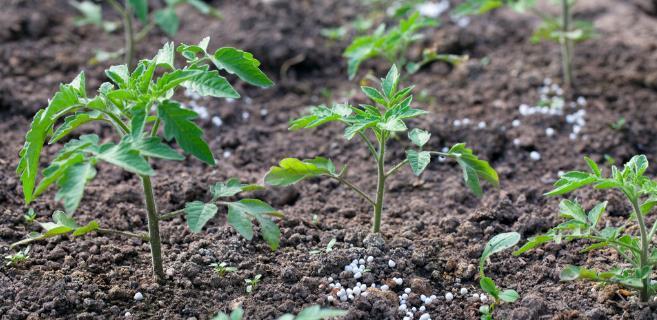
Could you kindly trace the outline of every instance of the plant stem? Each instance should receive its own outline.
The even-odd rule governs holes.
[[[564,79],[564,83],[566,88],[571,89],[573,82],[572,65],[571,40],[567,37],[567,33],[570,31],[571,17],[570,3],[569,5],[568,1],[570,0],[562,0],[562,34],[560,40],[561,51],[562,59],[562,70]]]
[[[170,219],[175,217],[179,215],[184,213],[184,209],[179,209],[165,214],[159,215],[158,220],[162,221]]]
[[[408,163],[408,160],[406,159],[399,163],[389,170],[388,171],[385,175],[386,178],[390,176],[395,173],[395,172],[401,168],[406,164]]]
[[[128,4],[127,0],[123,6],[116,0],[108,0],[108,3],[122,16],[123,20],[124,27],[125,45],[125,54],[124,58],[126,64],[130,70],[134,67],[133,56],[134,58],[134,41],[135,37],[132,20],[132,10]]]
[[[385,153],[385,146],[386,138],[384,133],[382,133],[379,142],[379,151],[377,161],[377,174],[378,180],[377,184],[376,201],[374,205],[374,212],[372,232],[375,233],[379,233],[380,231],[381,220],[383,204],[384,199],[385,183],[386,176],[384,159]]]
[[[146,207],[148,215],[148,223],[149,239],[151,250],[153,274],[157,281],[160,281],[164,279],[163,263],[162,261],[161,244],[159,228],[159,220],[151,180],[149,176],[141,176]]]
[[[641,241],[640,269],[642,269],[646,266],[649,266],[648,255],[649,243],[648,234],[645,223],[643,215],[642,215],[638,201],[635,196],[630,199],[639,224]],[[640,300],[643,302],[648,302],[649,296],[650,276],[651,272],[649,272],[647,277],[641,280],[643,285],[640,291]]]
[[[145,241],[149,241],[149,237],[147,234],[143,233],[142,234],[125,231],[110,229],[102,228],[98,228],[97,232],[101,234],[111,234],[129,237],[137,238]]]

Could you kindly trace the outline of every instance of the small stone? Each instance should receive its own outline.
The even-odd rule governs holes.
[[[533,161],[537,161],[541,159],[541,157],[540,153],[536,151],[532,151],[530,154],[530,159],[535,160]]]
[[[445,298],[447,302],[448,302],[452,301],[454,297],[452,293],[451,292],[448,292],[445,294]]]
[[[460,294],[462,295],[466,295],[468,292],[467,288],[461,288],[460,290]]]
[[[144,298],[141,292],[136,292],[134,296],[134,300],[139,301],[143,300]]]
[[[388,262],[388,266],[391,268],[393,268],[397,265],[396,264],[393,260],[389,260]]]

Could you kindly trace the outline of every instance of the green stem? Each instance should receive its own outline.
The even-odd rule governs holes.
[[[135,35],[133,27],[132,15],[132,11],[126,0],[126,2],[123,6],[116,0],[108,0],[108,3],[122,16],[123,20],[124,27],[125,45],[125,63],[131,71],[134,66],[134,47]]]
[[[160,215],[158,218],[158,220],[162,221],[166,220],[171,219],[179,215],[184,213],[184,209],[180,209],[164,214]]]
[[[408,160],[406,159],[396,165],[388,171],[385,175],[386,179],[387,178],[393,174],[401,168],[406,164],[408,163]]]
[[[636,215],[640,230],[641,243],[641,247],[640,264],[639,266],[642,270],[645,266],[649,266],[648,256],[649,242],[648,234],[643,216],[640,209],[640,206],[636,197],[632,197],[631,200],[632,206]],[[648,276],[643,279],[642,280],[643,285],[640,291],[640,300],[643,302],[647,302],[649,298],[650,272]]]
[[[385,186],[385,182],[386,176],[384,159],[385,153],[385,146],[386,138],[384,133],[382,133],[379,142],[379,151],[377,159],[377,175],[378,179],[377,184],[376,201],[374,205],[374,214],[372,232],[375,233],[379,233],[380,231],[381,219],[383,206]]]
[[[157,281],[160,281],[164,279],[164,275],[162,258],[161,247],[161,242],[159,228],[159,220],[151,180],[149,176],[141,176],[145,201],[148,217],[148,223],[149,239],[151,250],[153,274]]]
[[[100,228],[96,230],[96,231],[101,234],[105,234],[120,235],[120,236],[136,238],[140,239],[144,241],[149,241],[149,237],[147,234],[143,233],[140,234],[131,232],[118,230],[102,228]]]
[[[369,138],[363,132],[359,131],[358,133],[360,137],[364,140],[367,145],[368,148],[371,153],[375,158],[376,160],[377,154],[376,150]]]
[[[572,65],[571,40],[565,35],[570,31],[571,17],[571,9],[568,0],[562,0],[562,35],[560,39],[561,52],[562,58],[562,69],[564,80],[565,87],[569,89],[572,88],[573,79],[572,70]]]

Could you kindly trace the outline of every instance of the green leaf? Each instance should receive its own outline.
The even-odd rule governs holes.
[[[235,178],[231,178],[225,183],[217,183],[211,187],[211,193],[214,200],[223,197],[228,197],[233,196],[241,192],[255,191],[264,189],[264,187],[258,185],[248,184],[242,184],[239,180]]]
[[[418,176],[422,173],[430,162],[431,156],[429,152],[425,151],[420,151],[420,152],[411,149],[406,151],[407,159],[412,170],[415,175]]]
[[[153,59],[153,63],[155,63],[155,66],[163,66],[169,68],[167,69],[175,70],[174,60],[175,58],[175,53],[174,46],[173,42],[166,42]],[[150,70],[144,76],[149,77]],[[150,69],[150,65],[148,69]]]
[[[84,71],[81,71],[74,79],[74,80],[69,83],[70,86],[78,91],[78,95],[81,97],[86,97],[86,77]]]
[[[229,208],[229,223],[235,227],[239,233],[249,240],[248,235],[252,238],[253,234],[250,228],[251,222],[245,215],[251,216],[257,220],[261,228],[261,233],[263,238],[269,245],[272,250],[276,250],[279,246],[281,233],[278,227],[268,216],[283,217],[282,213],[273,208],[263,201],[256,199],[243,199],[237,202],[232,202],[228,204]],[[233,216],[231,220],[231,211],[233,211]]]
[[[559,180],[554,184],[555,188],[551,191],[545,194],[547,196],[553,196],[565,194],[572,191],[591,184],[599,180],[598,178],[585,172],[576,171],[572,171],[562,175]]]
[[[314,158],[320,160],[313,162],[308,160],[304,161],[294,158],[287,158],[279,161],[279,166],[273,166],[265,176],[265,183],[274,186],[288,186],[307,178],[323,175],[329,175],[334,173],[327,169],[329,166],[335,168],[330,160],[323,158]],[[319,163],[323,164],[318,166]]]
[[[576,266],[571,265],[567,265],[560,273],[560,279],[563,281],[570,281],[578,279],[580,276],[580,268]]]
[[[361,89],[370,99],[382,105],[386,105],[386,98],[376,89],[371,87],[363,86],[362,85]]]
[[[422,147],[427,143],[431,136],[431,133],[422,129],[414,128],[408,134],[409,139],[416,145],[421,148]]]
[[[158,79],[155,86],[156,88],[156,95],[161,95],[166,93],[170,90],[174,89],[178,86],[200,75],[206,71],[200,70],[191,69],[183,70],[178,69],[171,72],[165,74]]]
[[[164,136],[169,141],[175,138],[176,142],[186,153],[191,154],[200,160],[210,165],[215,165],[214,157],[207,143],[202,139],[203,131],[195,124],[191,120],[195,119],[198,115],[193,111],[182,108],[179,103],[167,100],[158,105],[158,115],[164,123]]]
[[[98,120],[102,120],[103,118],[102,113],[95,111],[90,112],[76,113],[76,114],[66,117],[63,124],[58,127],[52,135],[48,143],[48,144],[52,144],[58,141],[69,134],[74,130],[80,126],[84,124]]]
[[[563,217],[573,219],[584,224],[587,224],[587,216],[580,204],[576,202],[569,200],[562,200],[560,203],[560,215]]]
[[[182,83],[183,86],[197,93],[202,96],[210,96],[220,98],[239,98],[240,96],[234,89],[229,82],[216,71],[208,71],[194,77]]]
[[[607,203],[609,202],[605,201],[604,202],[598,203],[594,208],[589,211],[587,216],[589,224],[591,227],[595,227],[598,223],[599,219],[606,209]]]
[[[253,239],[254,233],[253,228],[253,224],[248,216],[238,208],[229,205],[228,209],[228,213],[227,222],[236,229],[236,230],[241,236],[250,241]]]
[[[517,256],[523,253],[531,250],[545,243],[547,243],[552,241],[556,238],[552,235],[541,235],[530,238],[526,244],[525,244],[519,249],[512,254],[515,256]]]
[[[215,51],[212,61],[216,66],[217,68],[225,70],[232,74],[236,74],[241,79],[253,85],[264,87],[268,87],[274,84],[259,68],[260,62],[252,56],[252,54],[241,50],[229,47],[224,47]]]
[[[152,157],[170,160],[184,160],[184,156],[177,152],[177,151],[166,144],[163,143],[159,137],[150,137],[145,139],[141,139],[135,142],[132,142],[132,148],[139,151],[143,155],[148,157]]]
[[[495,299],[499,299],[499,294],[500,292],[495,283],[491,278],[484,276],[480,278],[480,286],[483,291],[489,294],[495,298]]]
[[[520,296],[515,290],[509,289],[507,289],[502,291],[499,295],[499,299],[505,302],[513,303],[514,302],[518,300]]]
[[[154,21],[168,36],[173,37],[178,31],[180,23],[178,16],[176,14],[174,9],[168,6],[167,8],[159,10],[154,13]]]
[[[40,238],[47,238],[70,233],[74,236],[80,236],[94,231],[99,229],[99,225],[96,221],[92,221],[84,226],[79,226],[71,216],[61,211],[57,211],[52,215],[53,222],[40,223],[41,227],[47,231],[37,236]]]
[[[84,161],[84,155],[80,153],[77,153],[73,155],[62,159],[57,161],[53,161],[43,172],[43,177],[34,192],[34,196],[36,197],[43,193],[47,188],[58,180],[67,172],[68,168]]]
[[[462,168],[466,184],[476,196],[480,197],[483,193],[480,184],[479,178],[482,178],[495,186],[499,186],[499,179],[495,170],[485,161],[478,159],[476,155],[474,155],[471,149],[467,148],[465,144],[461,143],[453,146],[448,152],[446,156],[455,159]]]
[[[217,206],[212,203],[206,203],[199,201],[194,201],[186,204],[184,210],[187,223],[189,227],[192,232],[197,233],[201,231],[204,226],[208,221],[214,217],[218,210]]]
[[[516,245],[519,241],[521,237],[519,233],[515,232],[508,232],[499,234],[490,239],[486,245],[483,251],[480,259],[480,263],[488,259],[492,255],[512,247]]]
[[[101,147],[102,151],[98,154],[98,158],[102,160],[120,167],[126,170],[140,175],[151,176],[155,174],[155,172],[147,161],[141,156],[139,151],[133,149],[130,143],[124,140],[117,145],[111,144],[106,144]]]
[[[92,164],[88,162],[83,162],[81,163],[77,163],[67,168],[63,173],[61,177],[57,182],[59,189],[55,197],[55,201],[63,201],[65,210],[68,213],[73,213],[77,208],[83,196],[86,183],[95,177],[96,171]]]
[[[343,104],[337,104],[330,108],[323,105],[317,106],[310,108],[310,114],[308,115],[291,121],[290,124],[289,130],[298,130],[304,128],[314,128],[332,121],[340,121],[346,119],[351,113],[351,109],[349,105]]]
[[[396,118],[390,118],[384,122],[380,122],[376,124],[379,129],[394,132],[400,132],[408,130],[405,124],[402,119]]]
[[[130,74],[127,65],[123,64],[124,65],[120,65],[112,66],[107,70],[105,72],[108,78],[113,82],[120,88],[126,88],[129,82]]]
[[[384,95],[388,97],[388,98],[392,98],[396,92],[399,80],[400,75],[396,66],[397,65],[393,65],[383,80],[381,85]]]
[[[143,134],[143,131],[146,123],[147,113],[148,115],[147,107],[148,107],[145,103],[141,103],[132,108],[131,131],[131,135],[133,139],[140,139]]]
[[[147,0],[129,0],[128,3],[133,9],[135,14],[139,20],[143,23],[147,23],[148,17],[148,4]]]
[[[587,157],[584,158],[587,163],[589,167],[596,176],[599,177],[601,176],[601,172],[598,166],[591,158]]]

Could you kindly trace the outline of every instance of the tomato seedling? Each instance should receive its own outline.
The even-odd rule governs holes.
[[[10,266],[15,266],[25,261],[30,258],[29,254],[30,248],[29,246],[13,254],[5,256],[4,258],[6,262],[5,266],[9,267]]]
[[[611,176],[605,176],[593,160],[585,158],[591,172],[573,171],[563,174],[555,184],[555,188],[545,195],[550,196],[562,195],[590,185],[603,190],[615,189],[621,192],[631,205],[632,211],[626,223],[618,227],[606,225],[600,226],[600,220],[606,209],[607,202],[600,202],[587,213],[577,201],[565,200],[561,201],[559,215],[566,220],[543,235],[533,237],[514,254],[521,254],[548,242],[560,243],[564,241],[581,240],[588,240],[593,243],[581,251],[583,253],[598,249],[613,248],[631,267],[613,267],[610,271],[599,272],[583,267],[568,265],[561,272],[560,277],[564,282],[579,279],[618,284],[639,291],[641,301],[648,301],[649,297],[655,294],[657,287],[651,280],[652,272],[657,261],[657,250],[652,243],[657,227],[656,221],[649,230],[647,224],[647,217],[657,203],[657,183],[644,175],[648,167],[648,159],[643,155],[637,155],[627,162],[622,170],[615,166],[611,166]],[[632,229],[638,229],[638,235]]]
[[[210,264],[210,265],[219,276],[219,277],[223,277],[228,273],[236,272],[238,269],[235,267],[230,267],[226,262],[222,262],[220,263],[214,263]]]
[[[531,38],[532,43],[537,43],[544,40],[559,43],[561,50],[562,74],[565,87],[570,88],[574,85],[573,68],[574,46],[575,43],[587,40],[595,36],[595,31],[593,25],[590,21],[580,20],[573,20],[573,10],[576,0],[557,0],[551,1],[560,6],[560,14],[555,16],[536,8],[536,0],[468,0],[457,6],[453,13],[456,16],[462,16],[476,14],[482,14],[506,5],[515,10],[521,12],[529,11],[541,19],[542,23],[534,32]]]
[[[228,222],[249,240],[253,237],[252,219],[257,220],[261,227],[262,234],[273,250],[278,247],[280,232],[269,217],[281,217],[281,213],[258,199],[243,199],[232,203],[221,199],[261,187],[242,184],[234,179],[214,185],[210,191],[212,198],[208,203],[197,201],[186,204],[184,209],[160,215],[156,205],[151,179],[155,172],[150,163],[149,158],[181,161],[185,157],[166,143],[174,140],[182,150],[209,165],[215,165],[215,159],[203,135],[202,129],[193,122],[198,115],[171,98],[177,88],[184,87],[201,95],[222,98],[240,98],[227,79],[216,70],[210,70],[210,64],[255,86],[267,87],[273,84],[259,68],[259,62],[249,53],[230,47],[220,48],[212,54],[207,51],[209,37],[197,45],[180,45],[177,50],[186,60],[186,66],[179,68],[174,65],[174,43],[167,43],[153,59],[141,60],[132,72],[126,65],[111,66],[105,73],[111,81],[101,84],[97,96],[88,96],[83,71],[71,83],[62,85],[46,107],[37,112],[27,133],[17,170],[22,184],[25,201],[27,205],[54,184],[59,188],[55,199],[62,202],[66,212],[54,213],[52,223],[41,223],[44,233],[19,242],[19,244],[63,234],[79,235],[94,231],[136,236],[150,241],[154,274],[159,280],[164,278],[162,263],[159,221],[181,214],[185,215],[190,229],[197,233],[217,213],[217,205],[228,206]],[[148,236],[101,229],[94,220],[85,226],[79,226],[70,215],[76,210],[83,196],[85,185],[96,176],[97,162],[105,162],[119,167],[140,177],[148,216]],[[66,143],[47,168],[40,172],[42,176],[38,184],[40,158],[45,143],[52,144],[62,140],[80,126],[92,122],[109,123],[120,138],[118,142],[104,142],[96,135],[83,135]]]
[[[219,11],[201,0],[164,0],[164,7],[154,10],[150,10],[148,0],[123,0],[107,0],[110,6],[121,16],[125,40],[124,47],[115,52],[98,52],[95,58],[99,61],[115,58],[123,54],[126,64],[132,70],[134,61],[135,44],[141,41],[157,26],[170,37],[176,36],[180,25],[180,19],[175,11],[177,7],[186,4],[197,9],[201,13],[219,18],[221,17]],[[107,32],[112,32],[118,28],[119,23],[103,20],[102,5],[87,0],[78,2],[74,0],[69,3],[79,11],[82,16],[76,19],[75,24],[78,26],[92,24]],[[137,31],[134,21],[135,17],[142,25],[141,30]]]
[[[412,87],[398,89],[400,74],[394,64],[385,78],[381,80],[381,91],[371,87],[362,87],[362,91],[370,98],[374,105],[361,105],[357,107],[346,104],[337,104],[330,108],[325,106],[314,107],[310,114],[290,122],[290,130],[313,128],[331,122],[338,122],[345,125],[344,137],[348,140],[358,137],[364,141],[377,167],[377,183],[376,196],[372,197],[346,178],[346,167],[339,171],[332,161],[323,157],[318,157],[308,160],[301,160],[294,158],[288,158],[281,160],[278,166],[272,167],[265,177],[265,183],[275,186],[287,186],[311,177],[324,176],[337,180],[354,191],[373,207],[374,213],[372,229],[373,233],[379,233],[384,202],[385,184],[386,180],[402,168],[408,166],[415,175],[420,175],[430,163],[432,156],[439,156],[454,159],[463,169],[466,185],[479,197],[482,193],[480,177],[494,185],[498,185],[498,175],[487,162],[479,159],[463,143],[455,144],[448,152],[428,151],[422,149],[432,135],[427,131],[415,128],[408,132],[409,139],[418,148],[411,148],[406,151],[406,158],[387,170],[385,163],[387,142],[397,135],[408,130],[405,121],[426,114],[424,110],[412,108]],[[371,141],[371,136],[375,137],[375,143]]]
[[[484,272],[485,264],[493,254],[503,251],[516,245],[520,239],[520,234],[516,232],[509,232],[496,235],[487,243],[480,258],[479,264],[480,286],[483,291],[489,294],[493,298],[493,302],[489,305],[482,305],[479,310],[481,314],[481,320],[493,320],[493,312],[496,305],[501,303],[502,301],[511,303],[516,301],[519,297],[519,295],[515,290],[509,289],[501,290],[491,278],[486,276]]]
[[[435,20],[421,17],[419,13],[415,12],[406,19],[401,19],[398,25],[386,30],[386,26],[382,24],[370,35],[356,37],[343,53],[348,62],[348,73],[349,79],[353,79],[356,75],[361,64],[365,61],[374,58],[383,58],[390,63],[398,66],[411,74],[416,72],[423,66],[434,61],[440,60],[452,63],[456,63],[463,60],[464,57],[448,54],[438,54],[435,50],[429,49],[424,49],[422,60],[417,62],[409,61],[407,57],[409,46],[423,38],[423,36],[420,32],[424,28],[438,26]]]

